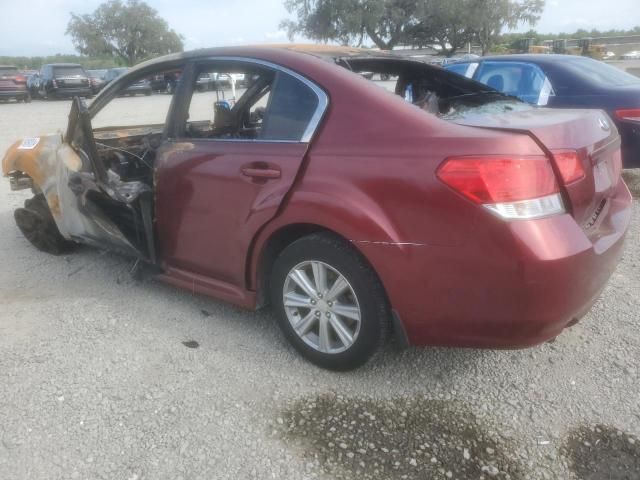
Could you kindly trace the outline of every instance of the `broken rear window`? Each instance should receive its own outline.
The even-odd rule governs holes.
[[[338,64],[358,74],[367,73],[366,77],[385,79],[380,85],[425,111],[447,120],[452,120],[468,114],[472,111],[477,114],[496,113],[500,111],[528,108],[525,104],[516,98],[505,95],[483,84],[432,65],[421,62],[399,58],[346,58],[337,60]],[[495,103],[495,108],[489,110],[484,106]]]

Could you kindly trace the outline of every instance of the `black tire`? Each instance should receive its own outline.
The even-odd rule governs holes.
[[[24,97],[23,98],[23,102],[26,103],[31,103],[32,99],[30,94],[28,94]]]
[[[385,341],[390,323],[390,310],[384,289],[377,275],[362,256],[347,242],[331,234],[321,233],[301,238],[287,247],[275,261],[270,279],[271,304],[275,312],[281,329],[288,340],[306,359],[320,367],[337,371],[345,371],[357,368],[367,362]],[[290,271],[296,266],[307,261],[316,261],[324,263],[337,271],[347,280],[356,296],[360,311],[360,324],[359,331],[352,345],[344,351],[337,353],[325,353],[307,344],[296,332],[288,319],[283,300],[284,286]]]
[[[34,197],[25,201],[24,208],[19,208],[14,211],[14,216],[17,226],[30,243],[39,250],[50,254],[59,255],[70,252],[76,247],[75,243],[65,239],[60,233],[44,197],[41,193]]]

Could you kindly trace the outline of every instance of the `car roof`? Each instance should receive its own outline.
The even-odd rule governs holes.
[[[264,46],[271,48],[281,49],[309,54],[321,58],[361,57],[377,57],[382,56],[386,57],[394,55],[389,52],[376,49],[370,49],[344,46],[317,44],[272,44]]]
[[[312,44],[295,44],[268,44],[207,48],[171,54],[149,60],[135,66],[136,69],[141,66],[147,67],[156,64],[180,60],[187,60],[217,56],[235,56],[260,58],[265,54],[276,52],[306,54],[322,59],[329,60],[348,57],[371,58],[377,57],[390,58],[402,58],[388,52],[379,50],[332,45]]]
[[[0,65],[0,68],[12,68],[17,69],[17,67],[13,65]]]
[[[82,68],[83,67],[79,64],[73,63],[52,63],[50,64],[45,64],[46,66],[59,67],[78,67]]]

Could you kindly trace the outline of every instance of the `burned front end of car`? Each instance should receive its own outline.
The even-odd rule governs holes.
[[[2,164],[4,175],[9,177],[12,190],[32,189],[34,197],[25,202],[25,207],[15,210],[15,218],[19,228],[36,247],[52,253],[61,253],[76,243],[83,243],[116,251],[145,260],[156,261],[152,229],[153,197],[153,173],[150,161],[144,162],[153,146],[139,146],[139,154],[124,149],[118,146],[131,138],[119,135],[117,130],[93,134],[88,117],[87,107],[82,99],[76,98],[73,103],[68,130],[65,136],[57,134],[24,139],[11,146],[5,155]]]

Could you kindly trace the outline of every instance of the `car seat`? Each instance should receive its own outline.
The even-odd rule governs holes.
[[[504,80],[502,76],[497,74],[490,77],[487,82],[487,85],[499,91],[503,91],[504,87]]]

